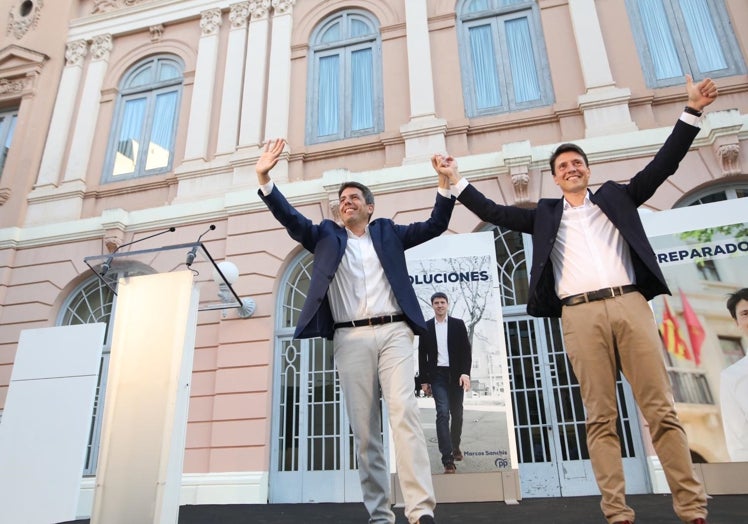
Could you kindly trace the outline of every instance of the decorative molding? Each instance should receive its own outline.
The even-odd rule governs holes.
[[[91,45],[92,58],[95,60],[108,60],[111,51],[113,47],[112,37],[111,34],[105,34],[103,35],[98,35],[93,38]]]
[[[37,26],[43,6],[43,0],[28,0],[26,1],[21,1],[12,7],[9,13],[9,18],[7,34],[12,34],[16,39],[20,39],[31,29]]]
[[[162,40],[165,27],[163,24],[159,24],[151,26],[149,29],[151,37],[150,39],[152,43],[156,43]]]
[[[103,237],[104,247],[108,253],[112,253],[118,249],[122,244],[123,236],[122,231],[118,231],[112,235],[108,229]]]
[[[222,24],[221,9],[217,8],[204,11],[201,14],[200,26],[202,31],[201,35],[202,37],[215,35]]]
[[[0,81],[0,95],[20,93],[25,89],[26,85],[25,81],[22,79],[13,80],[9,80],[3,77]]]
[[[11,192],[11,188],[7,187],[2,187],[4,188],[0,188],[0,206],[1,206],[7,202],[10,196]]]
[[[272,6],[276,15],[290,14],[297,0],[272,0]]]
[[[131,6],[149,1],[150,0],[94,0],[94,5],[91,14],[95,14],[107,12]]]
[[[88,43],[84,40],[75,40],[77,41],[68,42],[66,46],[65,56],[66,60],[66,66],[81,66],[88,51]]]
[[[529,180],[529,172],[528,165],[522,165],[520,166],[516,166],[510,167],[509,172],[514,190],[515,196],[515,204],[520,206],[529,202],[528,190]]]
[[[250,4],[250,8],[251,16],[252,20],[259,20],[264,19],[268,17],[271,4],[271,0],[251,0]]]
[[[251,14],[250,7],[250,2],[246,1],[230,5],[229,21],[230,20],[232,29],[239,29],[247,27],[248,20]]]
[[[0,50],[0,102],[6,102],[12,100],[17,103],[18,99],[27,96],[33,96],[45,63],[49,59],[46,55],[12,44]]]
[[[739,175],[743,173],[740,162],[740,145],[738,141],[734,143],[731,143],[719,145],[715,144],[715,153],[720,165],[723,177],[726,176]]]

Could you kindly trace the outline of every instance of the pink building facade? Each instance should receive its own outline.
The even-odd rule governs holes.
[[[256,312],[245,320],[231,310],[202,312],[198,318],[182,492],[183,504],[356,500],[356,478],[346,457],[347,426],[319,422],[313,415],[320,408],[345,421],[324,341],[293,341],[291,335],[312,258],[286,235],[258,198],[254,164],[265,140],[285,136],[290,146],[272,175],[288,199],[311,220],[335,217],[338,183],[351,179],[368,184],[377,198],[375,215],[405,222],[426,219],[433,204],[436,182],[428,157],[444,150],[457,157],[463,174],[496,202],[532,207],[540,198],[558,196],[547,162],[554,145],[572,140],[584,148],[591,160],[593,183],[627,180],[658,151],[685,103],[684,75],[715,78],[720,91],[691,150],[676,173],[644,207],[654,212],[712,199],[733,199],[748,195],[748,43],[748,4],[741,0],[694,1],[688,10],[666,0],[656,10],[636,0],[597,3],[593,0],[420,0],[376,1],[254,0],[239,2],[209,0],[13,0],[0,15],[7,30],[0,38],[0,137],[5,141],[0,179],[0,410],[4,405],[19,335],[25,329],[109,320],[117,298],[106,293],[82,260],[170,227],[177,231],[143,246],[193,241],[213,223],[217,227],[202,239],[215,259],[232,261],[239,269],[236,292],[257,302]],[[543,324],[524,315],[525,257],[530,241],[496,230],[497,258],[512,263],[496,269],[507,276],[512,294],[502,299],[507,330],[524,326],[541,332]],[[593,486],[533,465],[573,459],[553,457],[553,445],[537,454],[517,432],[522,496],[560,496],[562,492],[584,494]],[[81,516],[90,511],[99,423],[94,413],[89,463],[82,477]],[[644,439],[643,453],[630,456],[645,472],[641,491],[660,491],[656,458]],[[492,229],[458,204],[447,235]],[[546,423],[514,414],[531,435]],[[563,350],[537,338],[542,356]],[[330,390],[333,397],[318,403],[316,393]],[[140,269],[122,265],[118,274],[136,274]],[[539,487],[552,475],[556,491]],[[628,421],[643,438],[637,416]],[[103,390],[108,356],[104,347]]]

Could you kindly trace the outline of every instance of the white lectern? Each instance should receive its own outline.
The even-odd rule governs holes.
[[[203,245],[199,242],[148,250],[89,257],[84,260],[117,295],[113,328],[113,335],[91,524],[177,523],[196,327],[198,310],[239,307],[241,302]],[[217,286],[223,284],[225,302],[210,304],[200,303],[201,287]],[[133,268],[157,272],[119,278],[115,287],[110,275],[128,274]]]
[[[84,465],[106,325],[97,323],[23,330],[20,335],[0,430],[0,523],[47,524],[75,519],[82,472]]]

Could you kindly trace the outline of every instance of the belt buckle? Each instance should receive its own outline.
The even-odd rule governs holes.
[[[374,321],[376,317],[370,317],[366,319],[369,327],[376,325],[374,322]]]

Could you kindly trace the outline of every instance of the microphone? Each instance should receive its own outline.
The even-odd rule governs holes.
[[[192,264],[196,256],[198,246],[196,245],[188,252],[185,263],[189,269]],[[213,224],[211,224],[208,229],[199,236],[196,243],[200,242],[202,237],[209,232],[215,230],[216,226]]]
[[[122,248],[169,232],[173,232],[177,229],[175,227],[171,227],[165,230],[121,245],[116,248],[101,266],[100,276],[104,276],[109,270],[113,259],[113,255]]]

